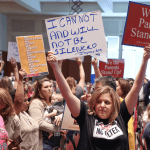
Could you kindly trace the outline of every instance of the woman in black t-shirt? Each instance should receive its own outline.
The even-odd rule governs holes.
[[[119,98],[115,91],[111,88],[106,86],[98,89],[94,92],[87,106],[82,102],[75,96],[74,96],[60,70],[58,65],[56,56],[54,56],[53,52],[49,51],[48,53],[47,60],[53,69],[59,88],[62,94],[65,99],[73,117],[76,119],[80,127],[80,138],[77,150],[78,149],[92,150],[96,149],[103,150],[109,149],[114,150],[128,150],[129,148],[128,144],[127,127],[127,123],[133,113],[136,102],[138,98],[138,94],[142,85],[146,69],[148,59],[150,58],[150,46],[146,46],[144,49],[144,53],[141,66],[134,83],[132,88],[125,98],[125,100],[120,104]]]

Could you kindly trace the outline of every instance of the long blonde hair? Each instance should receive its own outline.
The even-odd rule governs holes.
[[[99,88],[94,91],[94,93],[93,93],[91,98],[89,102],[88,103],[89,108],[88,110],[88,114],[90,115],[94,114],[96,117],[95,107],[97,100],[98,99],[100,95],[104,94],[109,93],[112,99],[113,107],[113,111],[110,116],[109,118],[109,122],[107,123],[112,123],[117,117],[120,110],[120,100],[118,95],[117,94],[111,87],[107,86],[103,86]]]

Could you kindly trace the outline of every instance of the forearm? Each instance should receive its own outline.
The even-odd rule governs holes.
[[[139,70],[134,82],[133,87],[132,87],[135,92],[137,96],[138,99],[138,95],[143,83],[144,78],[146,70],[147,64],[147,60],[144,60],[143,58],[142,63]]]
[[[125,98],[125,100],[129,113],[132,114],[135,106],[138,99],[138,96],[143,83],[144,78],[147,65],[147,61],[149,60],[143,58],[140,68],[134,82],[133,86],[128,94]]]
[[[19,114],[21,110],[22,104],[24,100],[24,90],[23,83],[23,79],[19,79],[16,91],[15,96],[14,103],[14,107],[17,115],[18,114]]]
[[[81,89],[84,89],[85,79],[85,74],[84,69],[82,64],[80,64],[79,67],[80,80],[78,84],[79,85],[83,88]]]
[[[16,67],[13,68],[14,72],[15,79],[14,88],[15,90],[17,87],[17,83],[18,85],[19,79],[18,68],[16,64]]]
[[[51,117],[56,116],[57,112],[57,110],[54,110],[54,111],[46,115],[46,117]]]
[[[97,78],[102,77],[102,74],[101,74],[99,69],[97,65],[95,67],[94,65],[95,78]]]

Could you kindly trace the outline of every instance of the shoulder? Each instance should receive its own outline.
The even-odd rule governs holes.
[[[41,100],[37,98],[38,99],[33,99],[30,105],[30,106],[33,105],[43,105],[42,101]]]

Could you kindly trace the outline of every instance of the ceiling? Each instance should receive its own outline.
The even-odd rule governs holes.
[[[70,0],[0,0],[0,13],[5,14],[3,15],[16,14],[30,14],[49,15],[69,15],[74,13],[74,11],[70,8],[75,4]],[[102,17],[126,17],[127,13],[128,6],[129,0],[80,0],[82,3],[78,8],[76,5],[72,8],[75,8],[80,11],[81,9],[81,13],[82,13],[99,10],[102,12]],[[132,1],[150,5],[150,0],[132,0]],[[78,2],[80,1],[78,0],[73,0]],[[78,3],[78,4],[79,5],[81,3]]]

